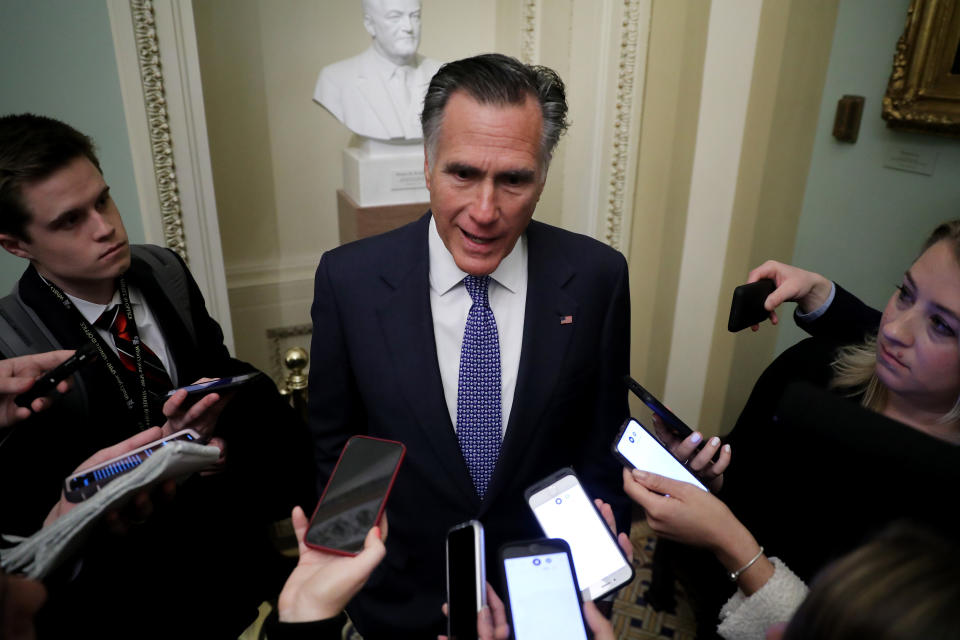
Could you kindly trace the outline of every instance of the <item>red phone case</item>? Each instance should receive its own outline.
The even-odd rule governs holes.
[[[405,457],[406,449],[405,445],[398,441],[368,436],[357,435],[350,438],[345,445],[343,450],[318,502],[308,524],[307,531],[308,533],[322,504],[328,489],[339,468],[345,453],[352,442],[358,439],[371,440],[399,445],[400,449],[400,455],[396,463],[387,488],[382,498],[373,526],[378,526],[401,465]],[[311,548],[345,556],[355,556],[357,553],[310,543],[304,534],[304,544]]]

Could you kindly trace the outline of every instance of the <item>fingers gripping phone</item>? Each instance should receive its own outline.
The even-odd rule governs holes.
[[[348,440],[333,472],[327,483],[309,524],[304,542],[311,547],[343,555],[355,555],[362,550],[365,537],[371,528],[379,522],[405,452],[405,446],[400,442],[364,436],[354,436]]]
[[[57,366],[38,377],[30,388],[15,397],[15,404],[20,407],[29,407],[34,400],[52,392],[60,382],[64,380],[82,367],[97,359],[98,355],[96,346],[92,342],[85,344],[77,349],[74,354]]]
[[[634,418],[630,418],[624,424],[614,444],[613,451],[617,458],[627,466],[693,484],[705,491],[709,491],[684,464],[675,458],[671,452],[663,445],[642,425]]]
[[[562,539],[542,539],[531,541],[509,543],[500,549],[501,564],[506,590],[506,599],[511,621],[511,628],[516,640],[587,640],[588,636],[582,610],[580,591],[569,546]]]
[[[479,612],[486,604],[486,579],[484,529],[476,519],[452,527],[448,532],[446,543],[446,564],[448,619],[448,639],[453,640],[476,640],[478,636],[477,631],[477,617]]]
[[[66,479],[64,485],[64,493],[67,501],[74,503],[82,502],[92,496],[107,484],[115,479],[137,467],[158,450],[172,442],[181,441],[204,443],[201,437],[196,431],[189,429],[184,429],[171,435],[149,443],[139,448],[106,461],[91,468],[80,471]]]
[[[760,323],[769,318],[770,312],[765,309],[764,304],[766,299],[776,288],[775,280],[770,279],[762,279],[753,283],[742,285],[735,288],[733,295],[728,323],[728,331],[735,332]]]
[[[547,537],[564,539],[570,545],[577,578],[583,598],[593,600],[630,582],[634,574],[632,566],[620,549],[614,536],[571,468],[564,468],[528,488],[524,496]]]

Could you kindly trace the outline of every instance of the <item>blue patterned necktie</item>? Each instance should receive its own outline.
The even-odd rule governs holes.
[[[483,499],[498,458],[501,444],[501,423],[502,419],[500,354],[496,322],[488,301],[489,276],[468,276],[463,281],[472,300],[463,337],[458,384],[457,413],[457,436],[473,482],[478,495]]]

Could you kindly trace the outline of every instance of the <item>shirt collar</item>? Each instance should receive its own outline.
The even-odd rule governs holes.
[[[104,305],[87,301],[64,292],[90,325],[93,325],[105,311],[115,305],[121,304],[121,300],[119,290],[116,290],[110,302]],[[139,291],[128,285],[128,292],[131,304],[136,307],[143,303],[142,297]]]
[[[429,268],[430,287],[442,296],[459,284],[468,274],[459,268],[443,242],[436,227],[435,218],[431,216],[428,234]],[[512,250],[500,263],[495,271],[491,274],[491,278],[512,293],[516,293],[522,284],[523,270],[526,263],[527,240],[524,232],[520,237]]]

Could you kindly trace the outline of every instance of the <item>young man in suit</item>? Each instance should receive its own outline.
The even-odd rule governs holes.
[[[63,479],[94,452],[168,420],[161,410],[163,392],[204,377],[219,377],[254,371],[251,366],[229,357],[219,325],[207,314],[201,293],[179,256],[167,249],[131,245],[89,138],[60,121],[31,114],[0,117],[0,247],[30,263],[11,295],[4,299],[0,358],[17,355],[9,344],[29,349],[33,335],[35,351],[95,344],[101,358],[79,371],[74,390],[7,431],[0,447],[0,532],[28,535],[40,528],[48,511],[60,499]],[[225,404],[215,432],[227,444],[222,473],[189,479],[171,502],[123,536],[97,536],[85,547],[79,560],[49,581],[50,599],[38,621],[41,635],[105,635],[235,637],[255,618],[257,604],[275,594],[290,567],[270,546],[268,525],[285,517],[295,503],[309,504],[314,494],[311,475],[295,478],[296,471],[313,465],[310,455],[296,457],[307,430],[265,377]]]
[[[497,550],[504,542],[543,535],[523,499],[524,488],[562,467],[574,466],[590,495],[612,503],[621,532],[629,526],[629,510],[621,488],[620,467],[609,451],[616,432],[629,412],[622,378],[629,370],[629,300],[627,266],[623,256],[600,242],[531,220],[544,185],[551,154],[567,123],[563,83],[553,71],[493,53],[445,64],[430,82],[422,116],[426,154],[424,167],[432,209],[418,221],[394,231],[334,249],[323,255],[315,278],[309,423],[315,440],[321,488],[345,442],[354,433],[403,441],[408,451],[388,504],[390,528],[386,559],[348,610],[364,638],[428,637],[443,631],[444,538],[448,527],[475,517],[485,525],[488,580],[498,585]]]

